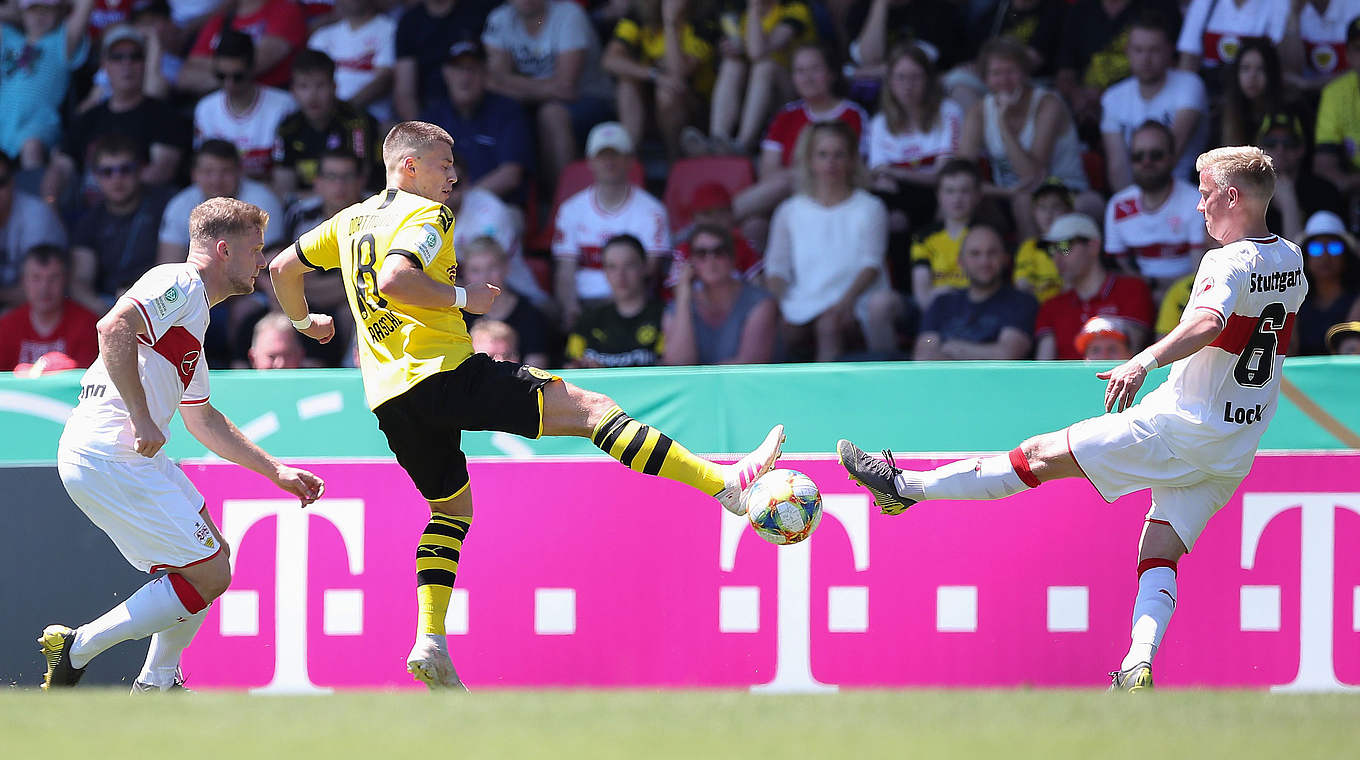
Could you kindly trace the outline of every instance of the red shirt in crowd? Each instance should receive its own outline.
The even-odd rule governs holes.
[[[775,117],[762,141],[762,150],[780,150],[782,166],[791,166],[798,139],[804,128],[815,121],[840,120],[849,125],[861,141],[869,119],[867,113],[857,103],[843,99],[830,113],[814,114],[802,99],[786,104]]]
[[[90,366],[98,356],[97,318],[93,313],[67,298],[62,317],[56,328],[49,335],[39,335],[32,324],[29,304],[23,304],[0,318],[0,371],[11,371],[20,364],[32,363],[45,354],[54,351],[69,355],[81,368]]]
[[[1078,360],[1083,358],[1075,344],[1075,339],[1087,321],[1096,316],[1113,317],[1137,326],[1145,332],[1151,329],[1153,314],[1151,294],[1147,284],[1139,277],[1110,274],[1096,295],[1089,300],[1082,300],[1075,290],[1068,289],[1049,299],[1040,306],[1036,320],[1035,333],[1036,341],[1047,334],[1055,337],[1056,358],[1060,360]]]
[[[257,13],[246,15],[235,15],[231,28],[245,33],[255,42],[257,57],[259,53],[259,42],[263,36],[279,37],[287,41],[291,49],[288,55],[272,68],[259,74],[257,81],[261,84],[287,89],[291,76],[291,65],[297,51],[305,47],[308,31],[303,11],[293,0],[272,0],[263,5]],[[220,14],[210,19],[201,30],[191,51],[191,56],[211,57],[216,46],[223,19]]]

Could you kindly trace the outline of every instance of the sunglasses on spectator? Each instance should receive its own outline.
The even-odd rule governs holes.
[[[1052,255],[1069,255],[1075,244],[1088,242],[1088,238],[1078,237],[1067,240],[1056,241],[1046,244],[1045,249]]]
[[[1163,160],[1167,155],[1166,151],[1158,149],[1159,150],[1138,151],[1134,151],[1130,154],[1132,161],[1136,163],[1143,162],[1144,160],[1157,161]]]
[[[1334,239],[1332,240],[1313,240],[1308,242],[1306,248],[1308,255],[1312,257],[1320,257],[1324,255],[1339,256],[1345,253],[1346,247],[1343,241]]]
[[[122,63],[133,62],[143,62],[145,58],[144,54],[140,52],[128,52],[124,53],[112,54],[105,56],[105,61]]]
[[[245,81],[250,78],[250,74],[244,71],[232,72],[214,71],[215,76],[219,81],[228,82],[240,82]]]
[[[119,164],[100,166],[95,169],[95,174],[100,177],[105,178],[110,178],[116,176],[134,176],[137,172],[137,165],[134,163],[123,163]]]
[[[696,258],[719,255],[727,255],[728,251],[726,247],[721,245],[716,246],[696,247],[692,247],[691,251],[692,255]]]

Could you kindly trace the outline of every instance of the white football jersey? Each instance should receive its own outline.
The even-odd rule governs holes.
[[[1105,251],[1113,256],[1133,255],[1139,271],[1145,277],[1171,279],[1183,277],[1192,271],[1195,256],[1206,244],[1205,218],[1198,210],[1200,195],[1197,189],[1186,181],[1175,179],[1171,193],[1159,208],[1152,210],[1146,208],[1140,187],[1131,185],[1115,194],[1107,204],[1104,234]]]
[[[327,53],[336,63],[335,81],[337,98],[347,101],[373,80],[378,70],[393,67],[395,63],[395,38],[396,22],[384,15],[377,15],[359,27],[354,29],[347,20],[341,20],[313,31],[307,46]]]
[[[137,364],[150,415],[168,439],[168,425],[179,405],[206,404],[209,396],[208,367],[202,356],[202,343],[209,321],[209,306],[202,277],[196,268],[184,262],[153,267],[119,298],[134,301],[147,326],[147,335],[137,335]],[[79,402],[66,424],[60,443],[62,449],[104,458],[138,459],[130,417],[117,389],[110,378],[101,355],[82,376]]]
[[[1173,364],[1168,379],[1139,403],[1174,454],[1204,472],[1224,476],[1242,476],[1249,470],[1263,433],[1276,412],[1283,363],[1298,311],[1308,291],[1300,247],[1275,235],[1262,238],[1248,238],[1207,252],[1197,273],[1193,292],[1181,319],[1198,310],[1210,310],[1223,320],[1224,330],[1209,346]]]
[[[670,257],[672,253],[670,229],[665,205],[640,188],[633,187],[624,203],[614,211],[606,211],[597,203],[595,187],[591,186],[573,195],[563,202],[558,211],[552,250],[554,257],[576,259],[578,263],[576,278],[577,294],[580,299],[602,299],[611,296],[611,289],[603,271],[602,251],[605,243],[616,235],[627,233],[636,236],[650,255]]]
[[[1195,176],[1194,163],[1208,143],[1210,134],[1208,97],[1204,83],[1198,74],[1176,69],[1167,71],[1165,85],[1150,99],[1143,99],[1137,78],[1131,77],[1110,86],[1101,97],[1101,133],[1120,133],[1126,147],[1130,146],[1133,131],[1150,119],[1171,128],[1178,112],[1185,110],[1200,111],[1200,118],[1196,128],[1189,138],[1174,171],[1175,177]]]
[[[235,145],[242,158],[242,167],[247,175],[256,178],[267,175],[272,165],[272,154],[275,143],[277,129],[282,120],[298,108],[290,93],[272,87],[260,86],[255,101],[245,113],[235,114],[228,108],[225,93],[219,90],[204,96],[196,105],[194,115],[195,149],[208,139],[222,139]]]
[[[957,154],[964,116],[963,110],[953,101],[945,100],[940,103],[940,121],[931,131],[920,133],[894,134],[889,128],[886,117],[881,113],[870,119],[866,137],[869,168],[896,166],[913,168],[936,167]]]

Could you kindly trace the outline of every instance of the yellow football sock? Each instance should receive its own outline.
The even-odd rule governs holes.
[[[445,618],[458,567],[462,544],[470,525],[471,517],[453,516],[434,513],[421,537],[416,553],[417,591],[419,606],[419,633],[445,635]]]
[[[721,466],[694,455],[687,449],[659,431],[636,421],[616,406],[606,413],[594,430],[591,437],[594,444],[609,455],[634,471],[678,481],[709,495],[718,494],[725,486]]]

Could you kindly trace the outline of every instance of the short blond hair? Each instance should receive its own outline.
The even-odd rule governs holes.
[[[218,240],[247,233],[255,230],[264,231],[269,221],[269,213],[253,204],[229,197],[215,197],[198,204],[191,212],[189,219],[190,244],[211,245]]]
[[[464,258],[479,254],[493,255],[501,265],[508,264],[510,257],[508,253],[504,248],[495,238],[488,235],[481,235],[468,242],[465,247]]]
[[[1197,172],[1208,170],[1216,185],[1221,189],[1233,186],[1263,202],[1268,202],[1273,197],[1276,174],[1272,158],[1257,146],[1230,146],[1212,149],[1198,156],[1195,166]]]
[[[406,121],[395,124],[383,141],[382,153],[384,164],[389,169],[403,157],[420,153],[437,143],[446,143],[452,151],[454,141],[450,134],[443,128],[431,123],[418,121]]]

